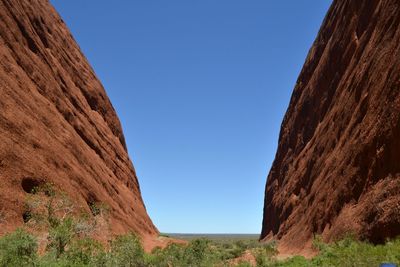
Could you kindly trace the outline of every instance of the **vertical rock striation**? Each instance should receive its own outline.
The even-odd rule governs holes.
[[[89,212],[92,203],[104,203],[110,207],[111,232],[115,234],[133,230],[143,236],[155,236],[158,232],[148,216],[142,200],[138,180],[133,166],[129,158],[120,122],[101,84],[59,15],[47,0],[0,0],[0,234],[14,229],[23,223],[24,201],[29,191],[35,185],[46,182],[52,183],[67,194],[75,203]]]
[[[276,156],[267,180],[261,239],[280,239],[281,246],[293,250],[305,248],[315,234],[321,234],[325,240],[330,241],[349,233],[376,243],[381,243],[386,239],[400,234],[400,2],[396,0],[334,0],[307,58],[296,85],[286,114],[282,124]]]

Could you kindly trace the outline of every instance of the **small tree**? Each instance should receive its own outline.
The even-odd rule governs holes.
[[[215,257],[216,256],[211,249],[210,245],[210,241],[209,241],[205,239],[197,239],[192,241],[191,241],[189,245],[187,246],[185,250],[185,254],[186,266],[197,267],[208,266],[212,266],[212,263],[216,260]]]
[[[136,267],[140,267],[145,266],[144,255],[144,250],[138,237],[131,233],[126,235],[117,237],[112,243],[111,248],[111,257],[113,261],[111,264],[113,266]]]
[[[38,247],[36,239],[33,236],[21,229],[18,229],[14,232],[6,235],[0,238],[0,267],[13,266],[29,266],[33,265],[35,260],[37,257],[37,251]]]
[[[101,243],[97,241],[90,238],[82,238],[84,239],[79,239],[73,242],[66,253],[65,257],[71,265],[78,266],[104,266],[106,263],[101,264],[100,260],[104,253],[104,249]]]
[[[65,251],[66,246],[69,245],[74,236],[75,236],[74,225],[72,218],[66,218],[58,223],[58,224],[52,227],[49,232],[49,238],[48,236],[49,241],[48,248],[54,250],[57,258],[61,256]]]

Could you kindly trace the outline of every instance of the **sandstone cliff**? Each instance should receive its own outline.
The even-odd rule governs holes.
[[[301,249],[308,245],[314,234],[321,234],[327,242],[349,233],[355,234],[361,238],[377,243],[400,234],[400,2],[396,0],[334,0],[307,58],[296,85],[286,114],[283,121],[275,160],[268,176],[265,194],[264,214],[261,239],[279,239],[281,246],[291,250]]]
[[[128,155],[120,122],[101,84],[62,20],[55,10],[47,0],[0,0],[0,234],[10,231],[23,224],[24,200],[34,186],[45,183],[53,183],[57,189],[64,191],[78,206],[90,212],[90,204],[103,203],[109,207],[112,234],[134,231],[145,237],[154,236],[158,233],[147,214],[142,200],[137,177]]]

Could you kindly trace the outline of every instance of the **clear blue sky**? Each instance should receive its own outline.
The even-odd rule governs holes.
[[[177,0],[123,0],[117,1],[95,0],[51,0],[65,21],[102,82],[121,120],[128,146],[129,153],[137,171],[145,204],[150,215],[158,229],[163,232],[196,233],[259,233],[261,228],[264,192],[266,177],[275,155],[280,125],[289,102],[292,90],[310,47],[315,38],[331,0],[250,0],[203,0],[199,1]]]

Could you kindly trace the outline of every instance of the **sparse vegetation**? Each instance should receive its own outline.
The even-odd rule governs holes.
[[[284,260],[277,260],[276,251],[274,244],[244,243],[223,244],[204,239],[193,240],[188,245],[171,244],[164,249],[156,248],[150,254],[145,253],[138,237],[132,234],[117,237],[111,243],[110,247],[106,248],[98,242],[88,237],[81,238],[71,235],[73,231],[73,224],[71,220],[67,220],[49,234],[49,246],[44,255],[38,255],[37,239],[26,231],[21,229],[0,238],[0,266],[105,266],[162,267],[194,267],[229,266],[248,267],[252,265],[244,260],[233,262],[231,260],[238,257],[239,253],[232,253],[232,250],[249,251],[254,255],[257,267],[268,267],[275,266],[279,267],[326,266],[378,266],[383,262],[400,263],[400,239],[391,241],[384,245],[377,246],[347,238],[333,244],[325,244],[318,241],[320,254],[314,258],[309,260],[301,256],[297,256]]]
[[[37,257],[37,252],[38,246],[35,237],[23,230],[19,229],[14,232],[6,235],[0,238],[0,266],[31,266],[36,261]]]
[[[300,256],[296,256],[283,261],[280,261],[273,257],[264,257],[262,262],[257,259],[257,267],[314,267],[342,266],[347,267],[358,266],[362,267],[377,266],[384,262],[400,264],[400,238],[388,242],[384,245],[375,245],[365,242],[358,241],[350,237],[346,237],[343,240],[330,244],[323,243],[318,237],[314,241],[314,245],[320,252],[317,256],[312,259],[306,259]]]
[[[377,246],[347,237],[342,240],[332,244],[326,244],[316,237],[312,245],[321,253],[312,259],[297,256],[284,260],[278,260],[276,243],[261,244],[254,237],[228,238],[213,236],[209,239],[196,239],[190,238],[187,245],[179,244],[170,244],[165,249],[157,248],[150,253],[145,253],[139,238],[132,233],[116,237],[106,246],[90,237],[97,224],[90,222],[107,213],[107,208],[100,203],[96,203],[96,215],[88,214],[82,214],[64,194],[57,193],[50,185],[40,185],[43,187],[34,189],[35,194],[30,194],[26,202],[26,211],[27,217],[24,229],[19,229],[0,238],[0,267],[7,266],[77,266],[81,267],[90,266],[165,267],[209,267],[213,266],[222,267],[232,266],[245,267],[254,266],[258,267],[287,266],[294,267],[311,266],[378,266],[383,262],[391,262],[400,265],[400,238]],[[39,256],[38,250],[39,246],[38,238],[31,234],[30,230],[44,232],[46,248]]]

